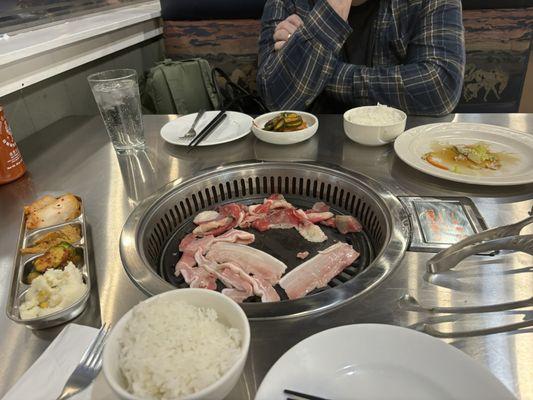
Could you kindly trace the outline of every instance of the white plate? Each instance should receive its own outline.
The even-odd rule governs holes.
[[[370,324],[359,324],[338,327],[318,333],[300,342],[284,354],[272,367],[259,387],[255,400],[286,400],[283,389],[290,389],[304,393],[335,400],[450,400],[495,399],[500,400],[515,399],[511,393],[488,371],[465,354],[440,340],[413,330],[390,325]]]
[[[249,116],[240,112],[227,111],[227,116],[222,122],[208,137],[198,144],[198,146],[205,146],[216,145],[230,142],[241,138],[247,135],[251,129],[253,119]],[[161,137],[166,141],[172,144],[186,146],[191,142],[193,138],[180,139],[190,128],[197,114],[195,113],[183,116],[169,122],[163,126],[160,132]],[[198,134],[220,111],[207,111],[198,123],[195,129]]]
[[[415,127],[405,132],[396,139],[394,146],[396,153],[400,159],[415,169],[434,176],[452,181],[479,185],[502,186],[524,184],[533,182],[533,135],[516,131],[506,128],[490,125],[470,123],[440,123]],[[517,162],[504,165],[499,171],[490,171],[486,170],[478,171],[476,175],[462,174],[444,170],[436,167],[423,160],[422,156],[431,150],[431,145],[436,142],[448,144],[469,144],[479,142],[487,143],[493,151],[512,153],[518,158]]]

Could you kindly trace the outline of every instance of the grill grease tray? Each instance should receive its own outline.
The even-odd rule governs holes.
[[[385,278],[400,261],[406,248],[410,232],[410,227],[407,212],[398,200],[381,185],[365,176],[338,168],[306,163],[261,162],[236,164],[210,170],[187,180],[179,180],[171,183],[147,199],[135,209],[124,226],[121,238],[121,255],[126,271],[134,283],[147,294],[153,295],[185,285],[172,276],[172,264],[178,259],[177,244],[181,238],[192,229],[192,218],[199,212],[229,202],[257,203],[272,193],[281,193],[297,207],[310,208],[315,201],[323,201],[331,206],[333,212],[340,214],[351,214],[360,220],[364,228],[364,233],[346,237],[332,230],[324,229],[330,239],[324,246],[339,240],[352,242],[354,248],[362,253],[361,259],[330,283],[328,288],[314,292],[301,299],[274,303],[243,303],[242,307],[250,318],[275,318],[299,315],[336,306],[369,290]],[[309,250],[312,255],[322,247],[304,248],[305,240],[297,241],[297,231],[272,230],[261,234],[262,238],[253,245],[270,252],[287,263],[290,269],[299,264],[300,260],[288,258],[298,251]],[[282,251],[278,243],[287,243],[288,239],[296,242],[298,248],[287,248]],[[278,235],[278,240],[269,240],[270,235]]]

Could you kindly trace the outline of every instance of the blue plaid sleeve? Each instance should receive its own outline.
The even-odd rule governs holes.
[[[326,87],[326,91],[348,105],[376,104],[377,102],[399,108],[412,115],[426,115],[439,116],[448,114],[455,108],[460,97],[463,82],[465,58],[464,41],[464,32],[462,21],[461,4],[459,0],[431,0],[423,2],[418,25],[413,37],[409,40],[406,59],[403,65],[371,68],[341,62],[336,65],[336,69]]]
[[[348,24],[338,16],[325,0],[318,0],[312,10],[302,17],[304,23],[279,52],[274,51],[273,33],[276,25],[295,11],[288,8],[289,0],[268,0],[265,6],[260,43],[258,78],[259,89],[268,106],[273,109],[306,109],[323,90],[349,107],[379,102],[400,108],[412,115],[445,115],[453,110],[459,99],[463,81],[465,57],[461,5],[460,0],[426,0],[420,3],[414,32],[406,40],[406,56],[402,65],[368,67],[341,62],[339,53],[351,30]],[[395,2],[397,8],[389,16],[393,19],[406,18],[408,2]],[[387,48],[377,49],[378,59],[381,52],[391,51]],[[398,26],[406,21],[395,20],[393,25]]]
[[[333,10],[326,0],[318,0],[308,14],[302,18],[304,23],[291,37],[281,50],[275,52],[273,35],[276,25],[295,11],[288,8],[289,2],[282,0],[267,0],[262,20],[262,28],[259,45],[258,87],[268,107],[272,109],[305,109],[321,93],[333,74],[337,69],[338,55],[351,30],[350,26]]]

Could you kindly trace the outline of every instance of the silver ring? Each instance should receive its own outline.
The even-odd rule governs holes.
[[[292,34],[290,33],[288,33],[287,41],[288,40],[289,40]]]

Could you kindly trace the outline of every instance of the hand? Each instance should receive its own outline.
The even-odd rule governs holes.
[[[331,7],[335,10],[340,17],[346,21],[347,21],[350,9],[352,5],[352,0],[327,0],[327,1]],[[360,0],[355,0],[354,3],[359,3],[355,5],[358,5],[363,3],[367,0],[362,1]]]
[[[275,31],[273,37],[275,42],[274,47],[276,51],[280,50],[294,33],[299,26],[303,25],[303,22],[299,16],[294,13],[287,18],[276,26]]]

